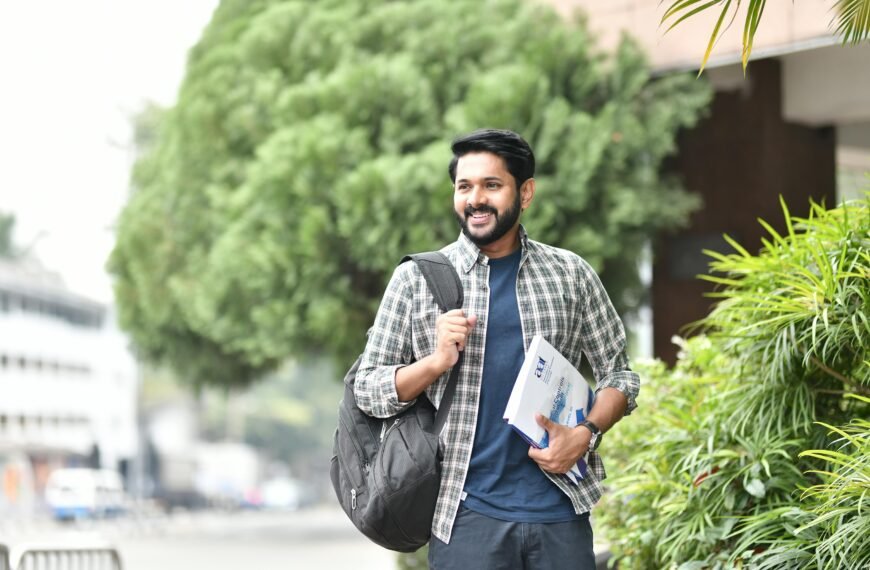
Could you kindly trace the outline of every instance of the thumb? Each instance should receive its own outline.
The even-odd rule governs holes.
[[[468,320],[468,325],[473,328],[476,325],[478,318],[476,315],[472,315],[468,317],[467,322]]]
[[[549,432],[552,427],[554,423],[550,419],[546,417],[541,414],[535,414],[535,418],[539,426],[540,426]]]

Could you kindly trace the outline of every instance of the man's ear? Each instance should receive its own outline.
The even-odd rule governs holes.
[[[528,208],[534,197],[536,189],[534,178],[528,178],[523,184],[520,189],[521,205],[521,209],[524,210]]]

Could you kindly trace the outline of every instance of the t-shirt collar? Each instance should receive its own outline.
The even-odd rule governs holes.
[[[461,231],[458,241],[459,248],[458,249],[460,262],[460,266],[464,273],[469,273],[476,262],[487,266],[489,258]],[[524,259],[525,253],[528,249],[528,236],[522,224],[519,227],[519,237]]]

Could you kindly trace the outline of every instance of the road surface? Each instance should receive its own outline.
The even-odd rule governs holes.
[[[8,544],[31,542],[81,542],[105,539],[119,548],[125,570],[231,570],[246,569],[271,570],[315,569],[392,570],[396,569],[396,555],[373,544],[356,530],[337,507],[330,506],[280,513],[251,511],[183,513],[170,516],[152,514],[131,516],[111,521],[84,522],[62,525],[43,520],[34,520],[13,524],[7,521],[0,525],[0,542]]]

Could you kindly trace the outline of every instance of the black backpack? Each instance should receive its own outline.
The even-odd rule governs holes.
[[[455,390],[462,356],[460,351],[460,359],[453,368],[438,411],[424,394],[420,395],[414,405],[397,415],[385,419],[371,417],[357,407],[354,391],[354,382],[362,356],[358,358],[344,378],[345,388],[344,398],[339,405],[339,422],[335,433],[330,475],[339,503],[354,525],[367,537],[384,548],[401,552],[413,552],[428,542],[440,486],[441,456],[439,449],[439,434],[446,421]],[[439,251],[404,257],[402,263],[410,259],[417,263],[440,309],[445,312],[463,306],[463,294],[461,282],[451,262]]]

